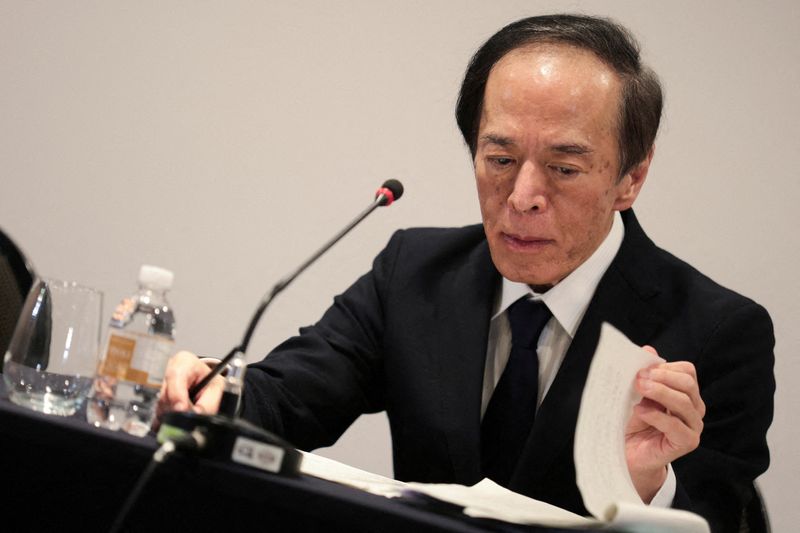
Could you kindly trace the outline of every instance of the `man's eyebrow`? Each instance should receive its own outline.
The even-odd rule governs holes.
[[[512,146],[516,144],[511,138],[493,134],[486,134],[481,136],[479,140],[480,144],[494,144],[503,147]]]
[[[593,151],[590,147],[582,144],[558,144],[549,148],[553,151],[561,153],[579,155],[584,155],[592,153]]]

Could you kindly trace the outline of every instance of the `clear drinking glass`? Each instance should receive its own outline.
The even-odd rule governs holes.
[[[85,400],[90,389],[96,366],[101,328],[102,292],[73,283],[49,279],[36,279],[28,294],[4,359],[4,378],[9,397],[13,402],[44,413],[69,416],[75,413]]]

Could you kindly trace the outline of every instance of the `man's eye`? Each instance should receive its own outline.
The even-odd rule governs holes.
[[[574,176],[579,172],[575,169],[570,167],[560,166],[555,165],[550,167],[555,173],[561,176],[568,177]]]
[[[504,167],[513,164],[514,160],[508,157],[490,157],[490,162],[496,166],[500,167]]]

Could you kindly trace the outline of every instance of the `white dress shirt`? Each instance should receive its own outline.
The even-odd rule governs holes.
[[[605,239],[590,257],[570,274],[543,294],[538,293],[526,284],[502,279],[502,286],[496,298],[490,326],[482,394],[481,416],[485,413],[487,405],[507,363],[511,348],[511,330],[506,311],[516,300],[527,295],[532,299],[544,302],[553,315],[545,326],[538,340],[537,351],[539,359],[539,382],[537,404],[537,409],[553,382],[580,323],[599,283],[620,248],[624,235],[624,226],[619,213],[615,213],[611,229]],[[674,497],[676,486],[675,476],[670,465],[666,481],[649,505],[669,508]]]

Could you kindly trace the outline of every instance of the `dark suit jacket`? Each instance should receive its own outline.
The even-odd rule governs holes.
[[[457,229],[418,229],[397,232],[366,274],[338,298],[320,321],[284,343],[247,372],[243,416],[284,436],[303,450],[331,445],[360,414],[386,410],[391,427],[395,476],[402,480],[472,484],[480,480],[480,402],[489,323],[494,293],[501,279],[492,263],[481,225]],[[587,514],[574,480],[573,435],[583,386],[603,321],[611,323],[638,345],[652,344],[665,359],[694,362],[707,412],[700,448],[673,464],[679,484],[674,505],[702,513],[718,531],[735,531],[753,479],[768,467],[765,435],[772,418],[774,385],[772,324],[765,310],[756,303],[722,287],[650,242],[630,211],[623,214],[625,236],[621,249],[602,279],[556,377],[537,414],[533,431],[509,486],[513,490],[579,513]]]

